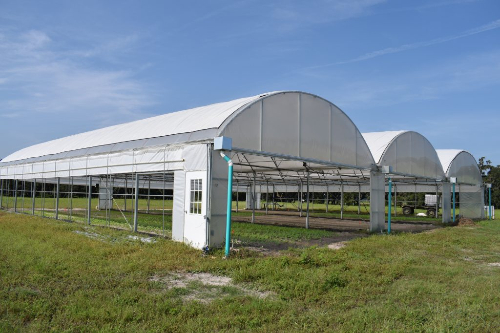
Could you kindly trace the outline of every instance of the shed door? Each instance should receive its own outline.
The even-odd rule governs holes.
[[[194,172],[186,172],[186,185],[185,208],[184,238],[186,242],[190,243],[195,247],[201,248],[206,245],[207,239],[206,210],[206,171],[196,171]]]

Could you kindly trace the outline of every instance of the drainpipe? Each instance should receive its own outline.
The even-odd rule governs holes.
[[[391,203],[392,191],[392,181],[390,176],[388,179],[388,218],[388,234],[392,233],[391,232],[391,209],[392,201]]]
[[[226,231],[225,252],[225,257],[228,258],[230,253],[230,245],[231,229],[232,195],[232,189],[233,167],[233,161],[221,151],[220,154],[223,159],[228,163],[228,179],[227,198],[227,202],[226,225]],[[254,205],[255,207],[255,200]]]

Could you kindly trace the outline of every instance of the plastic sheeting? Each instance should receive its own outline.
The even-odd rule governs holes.
[[[460,216],[469,218],[476,219],[484,218],[484,192],[482,188],[478,186],[473,187],[471,186],[468,191],[462,191],[460,194],[460,200],[459,204],[460,212]]]
[[[439,158],[432,144],[424,137],[420,134],[412,131],[392,131],[388,132],[382,132],[364,133],[362,134],[377,164],[383,166],[392,166],[394,173],[405,175],[441,180],[445,177]]]
[[[370,168],[374,163],[369,149],[359,131],[347,115],[331,103],[317,96],[301,92],[284,92],[265,96],[260,100],[250,104],[243,108],[226,120],[219,130],[218,135],[232,137],[235,150],[241,149],[266,152],[297,157],[324,161],[362,168]]]
[[[63,152],[76,150],[93,147],[98,147],[118,143],[123,143],[150,138],[154,138],[168,136],[183,133],[189,133],[212,128],[218,128],[226,118],[242,106],[258,99],[264,95],[259,95],[226,102],[175,112],[128,123],[117,125],[96,130],[74,135],[24,148],[4,158],[2,162],[7,162],[26,159],[34,157],[56,154]],[[99,153],[94,150],[93,154]]]
[[[438,149],[437,153],[447,177],[456,177],[458,183],[476,185],[482,185],[482,178],[476,159],[468,152],[463,150],[445,149]]]
[[[200,155],[200,151],[205,152],[205,155],[200,156],[202,161],[196,163],[203,163],[206,170],[206,145],[202,145],[158,147],[152,147],[122,152],[94,155],[51,161],[40,162],[0,167],[1,174],[0,177],[6,179],[47,179],[59,177],[75,177],[95,175],[143,172],[157,172],[178,170],[184,168],[184,158],[186,154],[193,160],[192,156]]]

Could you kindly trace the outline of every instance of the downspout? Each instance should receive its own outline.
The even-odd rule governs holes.
[[[225,257],[228,258],[230,253],[230,244],[231,228],[232,196],[232,189],[233,167],[233,161],[221,151],[220,154],[223,159],[228,163],[228,179],[227,198],[227,202],[226,225],[226,230],[225,251]]]

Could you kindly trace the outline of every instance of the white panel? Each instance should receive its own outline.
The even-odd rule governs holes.
[[[130,173],[134,172],[134,151],[124,151],[117,153],[112,153],[108,155],[108,165],[110,174],[117,173]]]
[[[350,165],[356,165],[357,161],[357,130],[354,124],[350,120],[342,111],[335,107],[332,108],[331,126],[332,130],[331,145],[332,152],[331,150],[332,161]]]
[[[279,94],[263,100],[262,143],[262,151],[272,152],[286,155],[299,156],[299,149],[298,132],[299,128],[298,119],[298,94]]]
[[[188,171],[207,170],[208,161],[207,160],[207,144],[201,144],[199,145],[192,145],[184,147],[182,151],[182,159],[184,159],[184,170]],[[179,155],[178,159],[181,159],[180,154]]]
[[[87,162],[87,175],[94,175],[107,174],[108,169],[107,168],[107,158],[108,154],[105,155],[89,156]]]
[[[174,172],[174,188],[173,195],[172,230],[172,239],[176,241],[184,241],[184,232],[185,202],[186,181],[185,176],[185,171],[179,170]]]
[[[371,172],[370,175],[370,231],[373,232],[379,232],[385,230],[385,193],[384,189],[385,179],[383,174],[375,172]]]
[[[258,102],[249,107],[243,112],[239,113],[227,127],[222,131],[222,136],[226,136],[233,139],[233,146],[235,147],[253,150],[260,150],[261,126],[260,112],[262,103]]]
[[[80,157],[76,158],[72,158],[70,161],[71,175],[74,176],[85,176],[87,173],[86,167],[87,165],[87,157]]]
[[[300,94],[301,98],[300,134],[301,156],[308,158],[330,161],[330,127],[331,125],[329,121],[331,112],[330,103],[318,97],[307,94]]]

